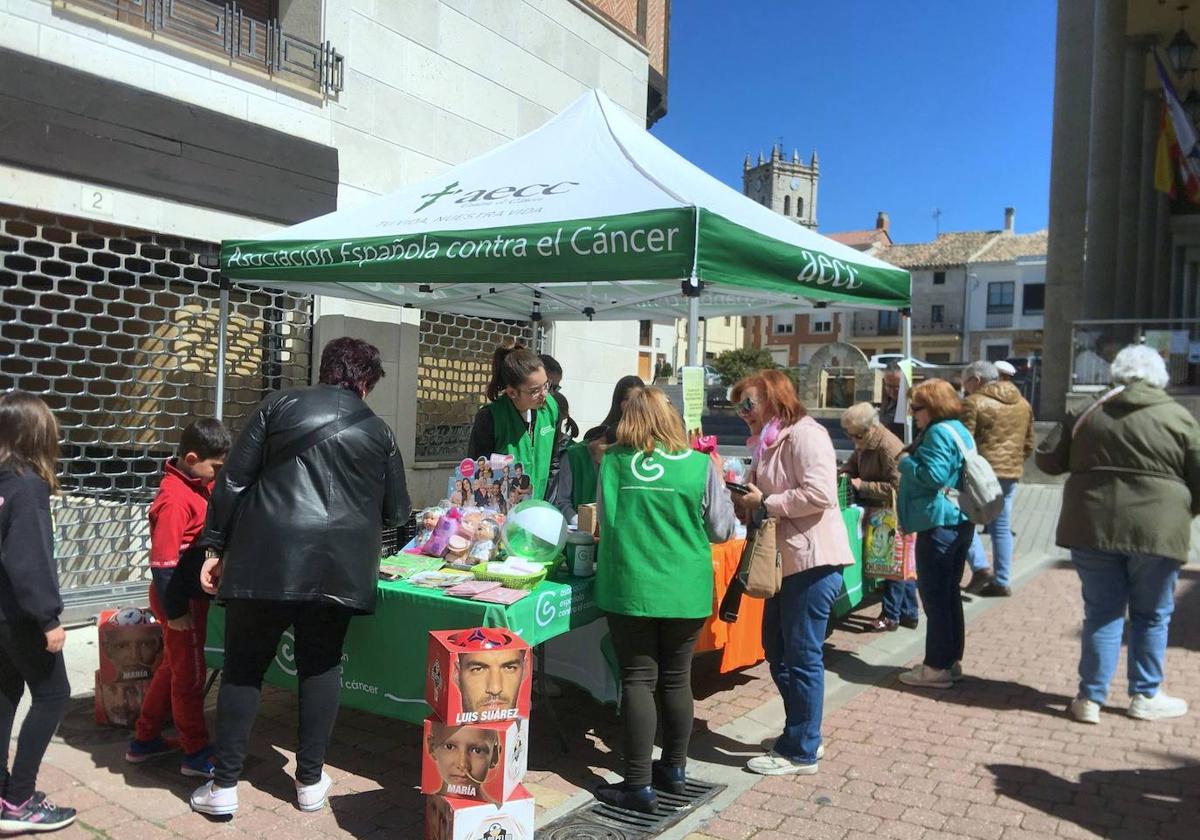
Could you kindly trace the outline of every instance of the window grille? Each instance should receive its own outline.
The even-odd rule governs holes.
[[[60,474],[64,495],[54,500],[60,579],[66,601],[110,603],[114,593],[146,579],[149,541],[146,511],[157,489],[163,460],[173,454],[183,428],[194,418],[214,414],[218,286],[212,269],[200,266],[200,257],[217,253],[215,244],[0,204],[0,392],[15,388],[38,394],[51,406],[62,428]],[[269,391],[310,381],[311,296],[233,285],[230,296],[225,421],[236,435],[255,406]]]

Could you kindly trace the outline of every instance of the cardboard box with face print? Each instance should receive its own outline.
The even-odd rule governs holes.
[[[117,610],[107,610],[100,613],[97,623],[98,630],[100,677],[102,682],[109,683],[129,680],[150,679],[161,661],[163,646],[162,628],[154,619],[149,610],[130,607]]]
[[[533,840],[535,807],[533,797],[522,787],[518,787],[511,798],[501,805],[436,795],[426,797],[425,840]]]
[[[528,720],[454,726],[445,724],[431,716],[424,724],[421,792],[495,803],[506,802],[514,793],[527,772]]]
[[[95,673],[95,688],[94,717],[98,725],[125,727],[135,726],[145,695],[151,680],[145,679],[104,682],[98,669]]]
[[[531,650],[527,644],[512,632],[501,628],[474,628],[464,630],[431,632],[427,665],[426,699],[438,719],[452,725],[513,720],[529,717],[532,676]]]

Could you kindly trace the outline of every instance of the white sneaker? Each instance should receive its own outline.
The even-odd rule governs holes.
[[[300,810],[308,812],[319,810],[324,807],[329,789],[332,785],[332,779],[323,770],[320,780],[316,783],[309,785],[302,785],[297,781],[296,786],[297,800]]]
[[[747,763],[747,768],[752,772],[768,776],[793,775],[812,775],[818,773],[818,766],[816,762],[809,764],[804,764],[793,761],[771,750],[767,755],[752,758]]]
[[[1137,694],[1133,695],[1128,711],[1128,717],[1143,720],[1154,720],[1172,718],[1183,716],[1188,710],[1187,702],[1179,698],[1170,697],[1161,691],[1152,696]]]
[[[959,661],[952,664],[950,671],[951,677],[953,682],[961,682],[964,678],[963,671],[961,662]]]
[[[931,668],[921,664],[908,671],[899,674],[899,680],[908,686],[931,688],[950,688],[953,684],[952,670]]]
[[[1075,698],[1070,703],[1067,710],[1071,718],[1080,723],[1097,724],[1100,722],[1100,715],[1101,705],[1086,698]]]
[[[190,797],[190,805],[193,810],[202,813],[215,816],[230,815],[234,814],[238,808],[237,786],[228,788],[215,788],[213,782],[209,781],[204,785],[196,789]]]

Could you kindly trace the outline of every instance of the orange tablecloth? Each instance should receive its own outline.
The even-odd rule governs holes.
[[[714,599],[712,614],[702,630],[697,646],[697,652],[722,650],[720,672],[725,673],[753,665],[766,658],[761,642],[761,633],[764,601],[756,598],[743,597],[737,622],[729,625],[717,618],[719,606],[736,571],[745,540],[736,539],[712,546],[712,555],[714,578]]]

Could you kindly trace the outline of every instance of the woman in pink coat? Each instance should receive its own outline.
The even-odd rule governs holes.
[[[822,650],[830,611],[842,588],[842,567],[854,563],[838,504],[836,455],[829,435],[824,427],[808,416],[790,380],[778,370],[756,372],[735,385],[732,397],[753,435],[749,442],[753,453],[749,493],[733,496],[744,518],[758,514],[777,518],[777,539],[783,566],[782,589],[764,605],[763,645],[773,678],[783,698],[786,718],[783,731],[768,754],[749,760],[748,769],[764,775],[815,774],[823,751],[821,733],[824,685]]]

